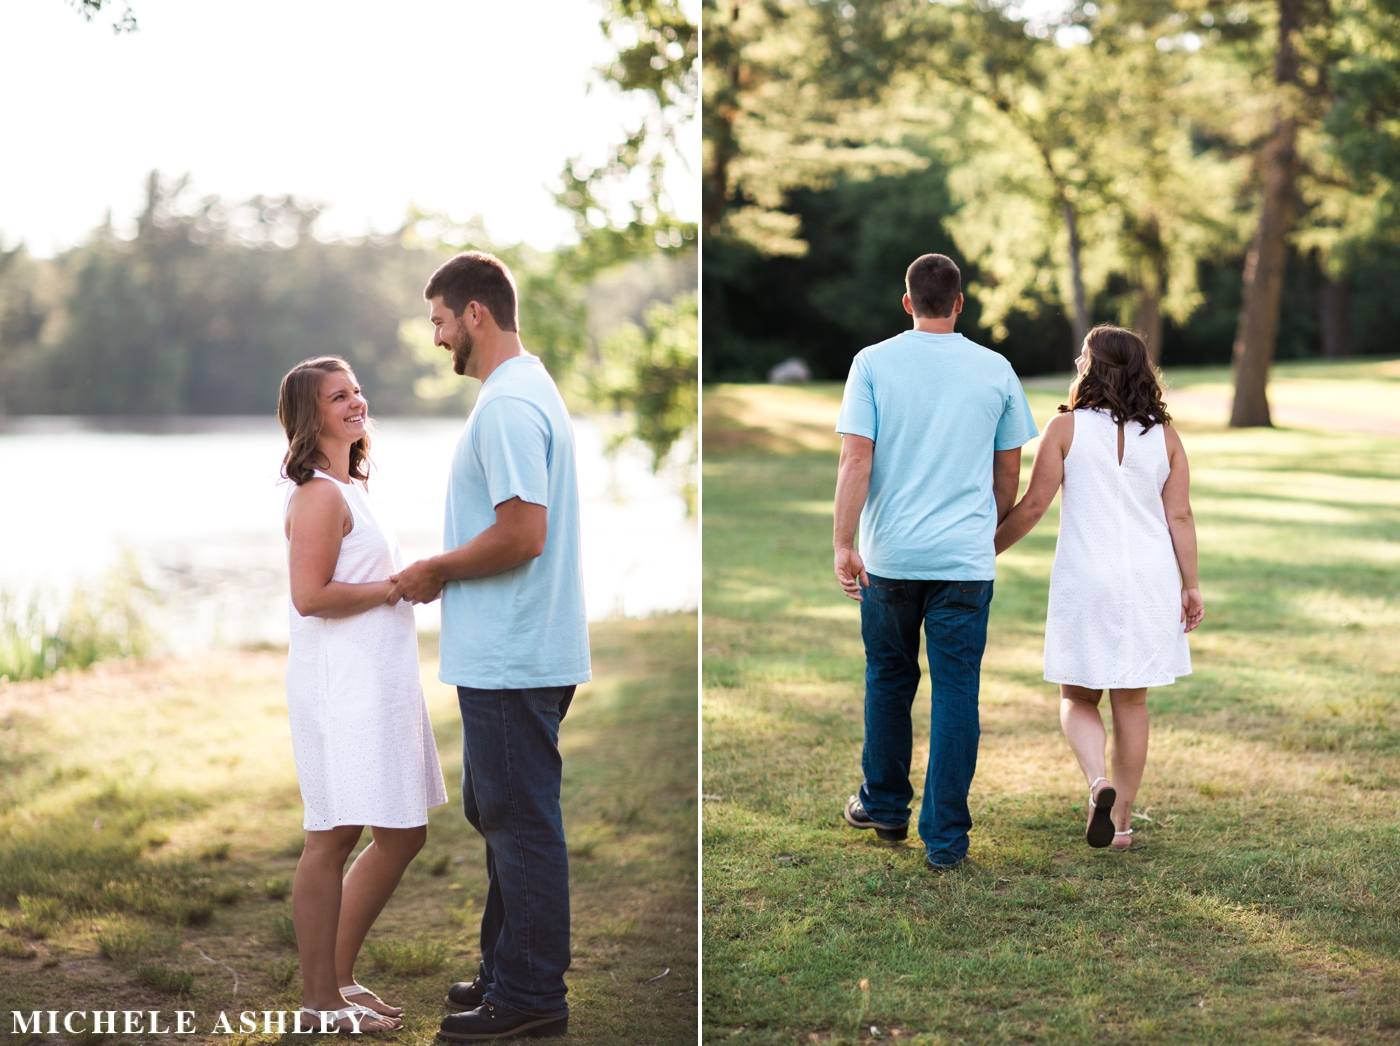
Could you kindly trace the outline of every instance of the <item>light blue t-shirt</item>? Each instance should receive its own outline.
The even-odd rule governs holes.
[[[550,375],[536,356],[525,355],[503,362],[487,377],[454,452],[447,496],[444,543],[446,550],[462,546],[496,522],[495,507],[515,497],[547,508],[547,534],[543,554],[503,573],[484,578],[448,582],[442,595],[439,679],[448,684],[485,689],[518,689],[576,684],[590,680],[591,669],[580,554],[580,522],[573,435],[569,414]]]
[[[997,520],[992,482],[993,452],[1014,449],[1038,435],[1022,386],[1006,358],[959,335],[908,331],[862,350],[852,362],[843,397],[836,431],[871,438],[875,444],[869,493],[860,520],[859,549],[867,571],[886,578],[917,580],[991,580],[995,578],[994,536]]]

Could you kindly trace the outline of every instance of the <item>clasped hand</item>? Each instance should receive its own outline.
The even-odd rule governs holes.
[[[420,560],[412,563],[399,572],[390,576],[391,588],[386,601],[391,606],[403,599],[415,604],[429,603],[439,598],[445,582],[438,574],[430,560]]]

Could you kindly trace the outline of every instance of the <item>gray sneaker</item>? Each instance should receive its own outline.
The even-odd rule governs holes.
[[[857,829],[874,829],[878,838],[892,842],[907,840],[907,822],[900,826],[893,826],[877,823],[871,819],[857,796],[851,795],[844,809],[844,817],[847,823]]]

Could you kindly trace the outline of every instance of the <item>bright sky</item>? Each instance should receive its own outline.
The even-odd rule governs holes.
[[[120,230],[140,211],[147,171],[192,175],[194,192],[229,198],[290,193],[330,205],[317,228],[320,234],[354,235],[397,227],[410,201],[462,221],[481,214],[494,239],[549,248],[573,238],[572,223],[547,190],[570,155],[598,160],[644,108],[596,80],[591,70],[613,55],[597,25],[601,8],[591,0],[341,0],[131,0],[139,31],[116,36],[105,13],[87,24],[66,0],[7,0],[0,24],[0,94],[4,107],[5,158],[0,163],[0,246],[24,240],[34,254],[46,255],[79,241],[111,211]],[[678,213],[698,218],[699,121],[683,134],[687,167],[673,163],[669,178]]]

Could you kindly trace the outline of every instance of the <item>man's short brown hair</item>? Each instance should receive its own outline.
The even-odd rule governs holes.
[[[515,283],[509,269],[497,256],[477,250],[469,250],[457,255],[443,264],[433,274],[424,290],[425,301],[441,296],[454,315],[460,317],[470,302],[475,301],[487,309],[500,330],[510,332],[518,331],[517,298]]]
[[[942,318],[951,316],[961,287],[959,268],[951,258],[941,254],[930,253],[917,258],[908,268],[906,274],[906,289],[912,303],[915,317]]]

